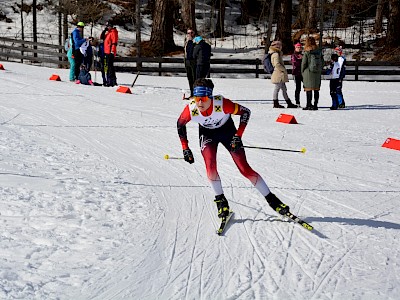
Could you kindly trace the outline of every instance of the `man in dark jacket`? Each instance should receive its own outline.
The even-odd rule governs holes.
[[[210,62],[211,52],[211,48],[210,44],[206,43],[201,36],[196,36],[193,41],[196,44],[194,48],[193,55],[193,56],[196,61],[196,79],[209,77]]]
[[[190,96],[193,96],[193,84],[195,80],[196,72],[196,62],[194,58],[193,59],[193,54],[194,46],[193,39],[195,35],[194,31],[192,28],[188,28],[186,37],[186,41],[184,47],[184,60],[186,72],[190,88]]]

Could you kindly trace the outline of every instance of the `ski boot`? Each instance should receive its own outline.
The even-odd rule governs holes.
[[[265,196],[266,199],[268,203],[271,207],[273,209],[277,212],[282,215],[286,215],[289,211],[290,207],[280,201],[271,191],[267,196]]]
[[[216,202],[218,211],[218,217],[220,218],[227,217],[229,214],[229,207],[228,202],[224,195],[225,194],[221,194],[216,196],[214,202]]]

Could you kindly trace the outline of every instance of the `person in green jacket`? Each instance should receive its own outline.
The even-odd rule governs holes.
[[[303,85],[306,96],[307,102],[306,107],[302,110],[318,110],[319,91],[321,84],[321,77],[323,65],[323,59],[321,50],[316,44],[315,37],[307,37],[305,44],[304,53],[302,61],[301,70],[303,78]],[[314,104],[312,104],[312,94],[314,91]]]

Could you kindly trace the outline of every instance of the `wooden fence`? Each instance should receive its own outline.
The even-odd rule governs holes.
[[[63,46],[32,42],[0,37],[0,59],[10,61],[20,61],[26,63],[64,67],[68,66],[65,51]],[[185,76],[185,71],[182,57],[157,57],[153,58],[145,57],[138,58],[134,57],[121,57],[117,56],[115,60],[115,67],[117,72],[124,72],[135,73],[139,71],[143,74],[156,74],[160,76],[166,75],[175,76]],[[385,81],[396,81],[400,82],[400,63],[396,63],[363,61],[347,61],[346,80]],[[212,58],[210,72],[211,76],[218,74],[222,77],[236,77],[234,76],[259,78],[261,76],[269,76],[264,73],[261,59],[252,59]],[[290,75],[291,67],[290,61],[284,61]]]

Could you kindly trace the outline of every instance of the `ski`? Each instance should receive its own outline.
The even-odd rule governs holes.
[[[312,226],[303,220],[298,217],[294,215],[290,212],[288,212],[283,216],[285,216],[291,220],[299,224],[306,229],[310,231],[313,230],[313,226]]]
[[[221,223],[219,228],[216,232],[220,237],[224,232],[231,218],[234,213],[233,211],[230,211],[228,216],[221,218]]]

